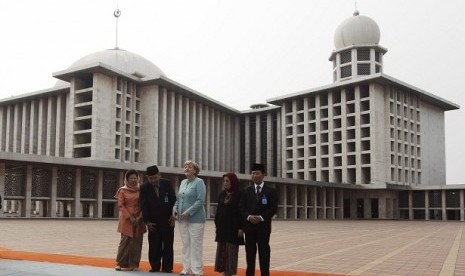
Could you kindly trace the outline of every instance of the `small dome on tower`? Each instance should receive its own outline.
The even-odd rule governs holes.
[[[334,42],[336,50],[349,46],[354,45],[377,45],[380,40],[380,30],[376,22],[372,19],[366,16],[360,15],[357,10],[352,17],[348,18],[341,23],[336,30],[334,37]]]

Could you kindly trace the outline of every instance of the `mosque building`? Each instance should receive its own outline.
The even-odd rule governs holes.
[[[58,81],[54,87],[27,94],[0,100],[0,191],[3,201],[0,217],[70,217],[115,218],[119,213],[114,194],[122,182],[125,170],[134,168],[143,173],[148,165],[157,164],[165,178],[170,178],[177,187],[184,176],[182,167],[185,160],[194,159],[201,167],[200,177],[204,179],[207,187],[206,211],[208,217],[213,218],[218,193],[221,189],[221,176],[228,171],[237,172],[244,187],[249,184],[251,164],[257,162],[266,164],[268,176],[265,181],[277,189],[280,196],[278,219],[412,219],[465,220],[464,185],[446,185],[445,162],[445,130],[444,115],[446,111],[458,109],[458,105],[385,74],[383,62],[387,49],[379,45],[381,31],[374,20],[355,11],[353,16],[343,21],[334,34],[334,49],[329,58],[333,65],[333,83],[328,85],[270,99],[264,104],[252,105],[250,110],[239,111],[168,78],[155,64],[139,55],[117,48],[102,51],[85,56],[66,69],[52,74]]]

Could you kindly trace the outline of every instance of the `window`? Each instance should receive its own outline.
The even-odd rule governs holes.
[[[369,75],[370,73],[370,64],[358,64],[357,67],[357,74],[360,75]]]
[[[349,65],[341,67],[341,78],[343,78],[350,77],[351,75],[351,65]]]
[[[347,63],[351,61],[351,54],[350,50],[346,51],[345,51],[341,53],[341,64]]]

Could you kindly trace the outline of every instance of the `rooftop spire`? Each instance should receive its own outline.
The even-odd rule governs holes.
[[[116,42],[115,49],[119,49],[118,46],[118,18],[119,18],[121,14],[121,10],[118,8],[118,4],[117,3],[117,8],[115,10],[113,14],[116,19]]]

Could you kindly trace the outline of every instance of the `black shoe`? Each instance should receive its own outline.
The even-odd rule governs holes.
[[[157,269],[152,269],[148,272],[153,272],[151,273],[155,272],[159,272],[161,270]]]
[[[172,273],[172,270],[162,270],[163,273]]]

